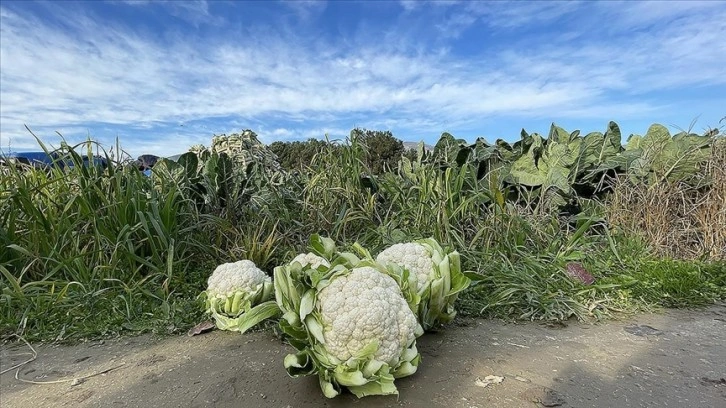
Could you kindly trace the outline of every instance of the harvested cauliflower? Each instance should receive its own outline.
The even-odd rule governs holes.
[[[278,324],[290,343],[299,351],[284,358],[284,365],[289,375],[293,377],[317,374],[325,397],[332,398],[339,394],[342,387],[346,387],[357,396],[398,394],[393,379],[414,374],[421,358],[416,348],[416,339],[423,331],[395,279],[387,274],[386,269],[372,259],[361,260],[353,254],[337,252],[331,239],[312,236],[311,246],[327,259],[316,268],[309,263],[294,262],[275,268],[274,275],[275,297],[283,314]]]
[[[472,281],[461,272],[460,257],[458,252],[454,251],[447,253],[435,239],[429,238],[406,243],[394,244],[383,251],[376,257],[376,261],[386,266],[392,265],[399,269],[408,271],[409,275],[415,277],[416,294],[419,298],[418,303],[414,308],[419,321],[425,330],[430,330],[442,323],[450,322],[457,315],[454,305],[460,292],[467,288]],[[398,282],[406,281],[402,276],[398,276]],[[414,283],[408,284],[412,288]]]
[[[208,279],[208,287],[207,292],[215,297],[224,298],[231,297],[237,292],[254,292],[262,285],[271,281],[270,277],[263,271],[256,267],[256,266],[251,260],[243,260],[231,263],[226,263],[219,265]]]
[[[214,318],[217,327],[223,330],[238,331],[242,333],[262,321],[279,313],[279,308],[274,301],[266,301],[272,297],[274,288],[270,277],[250,260],[243,260],[219,265],[208,279],[208,286],[205,292],[207,312]]]
[[[401,354],[415,339],[418,326],[415,315],[411,312],[394,279],[371,267],[354,268],[348,275],[338,277],[328,286],[318,293],[318,307],[321,313],[326,350],[341,361],[345,361],[356,355],[372,341],[380,342],[374,358],[392,366],[396,365]]]
[[[427,285],[434,274],[434,265],[430,251],[424,245],[413,242],[411,243],[400,243],[392,245],[383,251],[377,256],[376,260],[384,264],[390,262],[395,263],[415,274],[417,282],[417,291],[421,290]]]

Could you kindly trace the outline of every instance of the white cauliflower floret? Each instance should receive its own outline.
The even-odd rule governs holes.
[[[222,298],[233,297],[236,292],[240,291],[248,293],[256,291],[263,284],[272,280],[265,272],[261,270],[250,260],[242,260],[232,263],[226,263],[219,265],[208,279],[208,286],[207,293],[215,297]]]
[[[391,246],[380,253],[376,258],[377,262],[384,264],[389,262],[397,264],[406,269],[416,276],[417,282],[417,291],[419,291],[428,283],[434,272],[434,265],[429,251],[422,245],[418,243],[399,243]]]
[[[321,265],[328,267],[330,266],[329,262],[325,259],[313,253],[307,253],[303,254],[299,254],[290,262],[296,262],[300,263],[304,267],[310,265],[311,268],[315,269]]]
[[[395,280],[371,267],[353,268],[350,273],[336,278],[317,295],[317,305],[320,310],[326,351],[342,361],[348,360],[375,339],[379,340],[379,348],[374,357],[394,367],[403,352],[415,340],[418,323],[416,317],[408,306]]]

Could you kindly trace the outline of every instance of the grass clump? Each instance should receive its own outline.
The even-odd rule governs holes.
[[[63,145],[56,166],[48,168],[5,167],[0,179],[0,271],[2,275],[0,302],[4,305],[0,320],[3,332],[13,332],[27,336],[51,335],[55,338],[100,334],[149,316],[161,316],[173,320],[173,311],[180,293],[190,286],[196,287],[198,276],[190,272],[197,263],[209,258],[209,251],[198,229],[199,215],[179,187],[171,184],[157,190],[149,179],[134,168],[115,163],[112,157],[104,153],[106,165],[84,165],[84,161],[93,163],[92,142],[74,147]],[[86,156],[78,153],[86,148]]]
[[[680,180],[671,181],[663,180],[651,184],[641,183],[634,183],[626,177],[615,180],[612,194],[607,199],[607,218],[611,224],[625,230],[628,234],[642,236],[658,256],[681,259],[705,259],[726,260],[726,137],[721,136],[714,139],[709,159],[694,181],[687,182]]]
[[[683,260],[665,259],[648,259],[629,267],[628,273],[614,277],[611,281],[629,283],[626,289],[621,292],[623,296],[635,302],[640,302],[670,308],[685,308],[703,306],[726,298],[726,262],[716,262],[706,263]]]

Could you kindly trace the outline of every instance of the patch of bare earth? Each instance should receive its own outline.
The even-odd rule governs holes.
[[[282,366],[282,358],[292,350],[269,333],[239,334],[216,331],[192,337],[184,336],[162,339],[145,336],[70,346],[36,345],[37,359],[16,370],[0,375],[0,404],[3,408],[84,407],[332,407],[353,405],[357,407],[523,407],[534,406],[593,407],[726,407],[726,306],[714,306],[700,311],[674,311],[593,325],[574,323],[549,327],[536,323],[508,324],[491,320],[465,320],[441,333],[428,334],[418,340],[423,359],[417,374],[396,381],[401,395],[358,399],[348,393],[330,401],[322,395],[316,377],[290,379]],[[19,343],[1,346],[2,371],[28,358],[28,346]]]

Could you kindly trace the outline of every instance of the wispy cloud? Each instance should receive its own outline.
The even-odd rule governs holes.
[[[421,2],[414,0],[402,0],[398,2],[405,11],[410,11],[414,10],[420,6]]]
[[[519,28],[528,25],[543,25],[563,17],[576,11],[580,5],[578,1],[477,1],[464,3],[458,2],[441,2],[435,1],[415,3],[419,6],[431,4],[437,6],[431,9],[422,7],[420,11],[432,12],[438,16],[439,21],[435,26],[443,36],[458,38],[467,29],[477,24],[484,25],[495,30]],[[408,8],[413,11],[418,8]]]
[[[195,27],[199,27],[202,24],[222,24],[225,20],[223,15],[214,15],[210,10],[210,3],[206,0],[185,0],[181,1],[175,0],[109,0],[108,3],[118,5],[161,8],[170,15],[185,21],[191,24]]]
[[[468,3],[437,7],[448,15],[442,26],[460,36],[467,27],[513,31],[522,26],[554,24],[559,31],[541,38],[536,35],[501,44],[469,42],[469,52],[464,56],[453,43],[435,48],[424,45],[433,39],[412,31],[378,28],[371,20],[361,21],[358,30],[324,37],[315,30],[317,16],[327,11],[325,2],[288,2],[283,5],[311,21],[307,31],[270,30],[275,21],[240,28],[230,23],[223,32],[156,31],[119,20],[102,20],[91,11],[50,6],[58,21],[33,13],[21,13],[14,7],[0,7],[0,46],[0,131],[3,148],[10,137],[14,146],[30,147],[36,144],[22,124],[43,132],[58,129],[86,130],[109,142],[118,135],[132,152],[173,153],[190,144],[207,143],[212,133],[228,133],[250,126],[265,140],[320,138],[327,132],[344,137],[353,126],[393,128],[410,137],[454,129],[470,131],[494,118],[595,118],[599,120],[640,118],[673,109],[674,99],[661,99],[659,93],[697,86],[722,87],[726,84],[726,73],[722,61],[726,55],[726,8],[704,4],[651,14],[649,25],[658,25],[658,30],[643,30],[643,21],[616,19],[621,26],[602,36],[589,24],[582,26],[551,23],[576,14],[587,21],[578,3]],[[221,19],[232,21],[229,13],[215,12],[215,3],[197,2],[164,4],[168,12],[194,26]],[[597,5],[605,15],[622,16],[626,12],[614,7]],[[418,5],[401,4],[411,15],[420,12]],[[643,5],[621,4],[635,14]],[[73,24],[57,23],[65,18]]]
[[[327,8],[327,1],[321,0],[279,0],[283,5],[293,10],[301,20],[308,20],[319,15]]]

